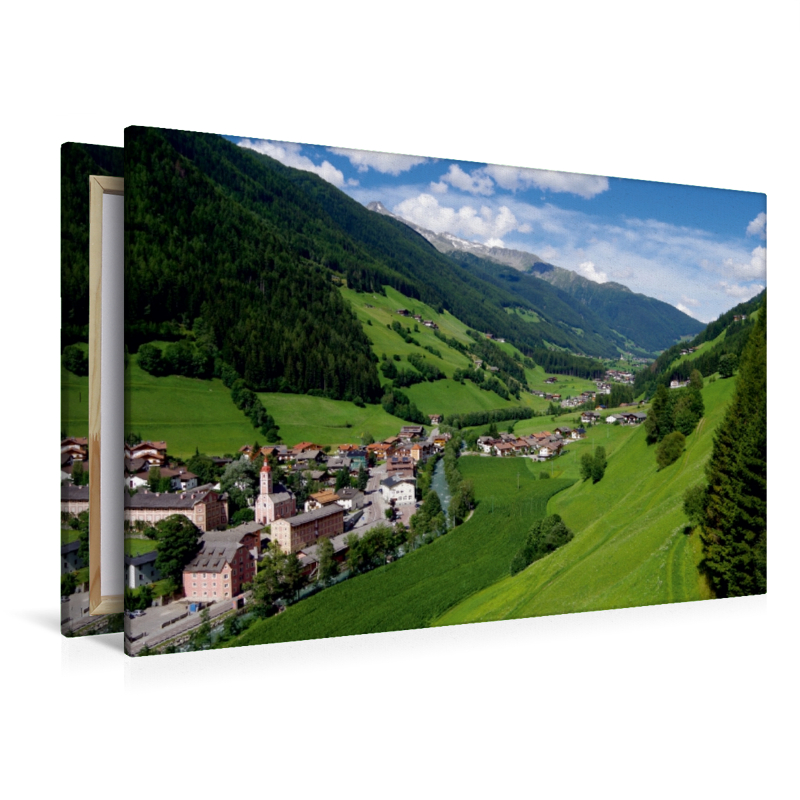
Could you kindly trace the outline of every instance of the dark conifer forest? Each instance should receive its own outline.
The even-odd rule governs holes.
[[[766,435],[767,427],[766,376],[767,343],[766,338],[766,296],[742,355],[735,393],[724,419],[716,433],[711,458],[706,469],[708,484],[705,494],[702,520],[704,553],[703,567],[717,596],[740,596],[766,593]]]

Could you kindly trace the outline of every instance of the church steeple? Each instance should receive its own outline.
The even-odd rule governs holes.
[[[260,471],[260,494],[265,495],[273,494],[273,484],[271,466],[265,461]]]

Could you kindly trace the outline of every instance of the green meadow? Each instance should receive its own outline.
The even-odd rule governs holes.
[[[88,377],[79,377],[68,371],[61,365],[61,430],[65,436],[88,436]],[[88,346],[85,342],[76,345],[85,352],[88,352]]]
[[[439,340],[431,329],[415,322],[413,314],[418,314],[437,323],[441,332],[466,344],[473,340],[466,333],[468,327],[447,312],[439,314],[423,302],[408,298],[390,287],[385,287],[386,296],[361,293],[346,289],[339,290],[351,304],[373,346],[373,351],[379,358],[384,354],[390,359],[395,353],[401,357],[398,367],[409,370],[407,355],[418,352],[450,378],[456,370],[472,366],[472,360]],[[450,379],[414,385],[403,390],[425,414],[467,412],[526,405],[538,410],[546,409],[548,402],[524,392],[519,400],[506,401],[494,392],[484,391],[469,381],[462,385]],[[390,326],[395,321],[412,330],[411,334],[421,346],[406,343]],[[545,372],[538,367],[537,370],[526,370],[526,376],[544,387]],[[522,360],[520,352],[509,343],[497,345],[517,359]],[[442,353],[440,358],[425,350],[425,346],[432,347]],[[399,308],[404,308],[413,316],[403,317],[396,313]],[[592,383],[576,379],[583,388],[594,387]],[[383,385],[391,382],[380,373]]]
[[[609,464],[602,480],[596,484],[580,481],[550,500],[547,513],[558,513],[575,534],[573,541],[513,577],[506,577],[443,614],[436,622],[441,625],[527,617],[705,599],[711,596],[697,568],[700,555],[699,536],[686,534],[687,521],[682,508],[684,490],[704,479],[703,469],[710,455],[714,430],[721,420],[734,389],[733,380],[713,382],[702,390],[707,411],[697,430],[687,438],[686,450],[678,462],[658,472],[653,446],[646,445],[644,429],[609,426],[592,429],[589,441],[606,446]],[[579,450],[555,463],[573,458],[564,475],[570,475],[579,467]]]
[[[166,440],[169,454],[180,457],[189,457],[197,450],[212,455],[235,453],[244,444],[264,439],[233,403],[228,390],[219,379],[203,380],[178,376],[155,377],[141,370],[134,357],[130,359],[126,372],[126,432],[135,432],[145,439]],[[262,403],[279,424],[281,437],[290,444],[305,440],[325,446],[358,441],[363,432],[369,432],[377,441],[397,433],[404,421],[386,413],[379,404],[359,408],[352,403],[309,396],[274,393],[259,393]]]
[[[130,538],[126,537],[124,543],[124,555],[130,557],[137,557],[154,551],[158,549],[157,542],[150,539]]]
[[[481,488],[483,500],[470,519],[461,526],[393,563],[345,581],[291,606],[283,613],[255,623],[230,646],[279,642],[425,627],[455,604],[499,580],[524,539],[530,524],[543,516],[549,498],[569,485],[565,480],[538,481],[530,471],[517,476],[517,464],[512,460],[476,458],[461,459],[463,474]]]

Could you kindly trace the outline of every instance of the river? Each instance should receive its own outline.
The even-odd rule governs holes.
[[[448,515],[449,507],[451,500],[451,493],[445,478],[444,462],[444,458],[440,458],[435,467],[431,484],[431,488],[437,493],[449,527],[450,525]]]

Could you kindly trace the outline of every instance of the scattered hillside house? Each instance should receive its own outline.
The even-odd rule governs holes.
[[[124,556],[124,562],[125,572],[124,583],[125,587],[131,589],[136,589],[141,586],[150,584],[160,579],[161,575],[154,565],[158,554],[156,549],[138,556]]]
[[[285,553],[295,553],[307,546],[314,544],[322,537],[330,538],[344,533],[344,510],[338,503],[334,503],[296,516],[279,519],[272,523],[271,529],[273,541],[276,541]]]
[[[335,492],[328,490],[325,490],[311,494],[305,504],[304,511],[307,512],[333,504],[338,502],[340,498]]]
[[[363,507],[365,499],[364,493],[356,488],[350,487],[344,487],[335,493],[338,497],[337,502],[347,511],[355,510]]]
[[[547,378],[544,382],[547,384],[553,384],[557,382],[557,378],[554,376],[552,376]]]
[[[66,483],[61,485],[61,510],[62,514],[78,515],[84,511],[88,511],[89,505],[89,489],[88,485],[77,487],[71,484]]]
[[[86,566],[78,554],[80,546],[80,541],[76,540],[67,544],[61,546],[61,574],[63,575],[80,569]]]
[[[647,416],[645,413],[626,413],[622,415],[621,419],[623,424],[634,425],[640,424],[646,420]]]
[[[512,443],[515,453],[520,454],[525,454],[529,452],[530,446],[528,442],[525,438],[519,438]]]
[[[538,454],[538,460],[543,461],[556,456],[559,454],[563,446],[561,442],[550,440],[540,447]]]
[[[605,418],[605,422],[608,424],[613,424],[619,420],[621,420],[621,415],[612,415],[614,414],[610,415]]]
[[[144,459],[151,466],[163,466],[166,459],[167,445],[165,441],[151,441],[147,440],[134,445],[125,444],[125,457],[133,461],[137,459]]]
[[[443,418],[443,414],[433,414],[429,415],[428,414],[431,425],[437,425],[442,423]]]
[[[591,411],[586,411],[581,414],[581,422],[584,424],[596,424],[600,419],[600,415],[595,412]]]
[[[181,514],[187,517],[201,530],[208,531],[225,526],[228,522],[228,496],[213,489],[212,484],[207,484],[190,491],[172,494],[168,493],[153,493],[146,490],[140,490],[134,495],[125,497],[124,520],[132,526],[137,520],[152,526],[159,521],[175,514]]]
[[[580,439],[584,439],[586,436],[586,432],[584,428],[580,427],[573,430],[571,434],[571,438],[576,440]]]
[[[411,313],[406,309],[404,309],[400,308],[402,309],[397,309],[397,314],[404,317],[408,317]]]
[[[672,380],[670,383],[670,389],[683,388],[689,385],[689,380],[682,382],[678,380]]]
[[[513,443],[502,441],[493,445],[493,450],[496,455],[500,457],[511,456],[514,452],[514,447]]]
[[[255,575],[258,557],[261,551],[261,525],[251,522],[229,530],[208,532],[202,538],[200,551],[183,570],[183,588],[186,599],[209,602],[213,600],[223,601],[241,594],[243,585],[252,581]]]
[[[494,438],[490,436],[480,436],[477,440],[477,445],[481,451],[487,453],[491,453],[495,442]]]
[[[736,322],[743,321],[747,319],[747,315],[746,314],[743,314],[739,315],[734,315],[734,322]]]
[[[402,427],[399,433],[399,437],[404,441],[409,441],[414,438],[422,438],[424,435],[424,427],[420,425],[407,425]]]
[[[571,438],[572,429],[570,427],[562,426],[555,429],[554,433],[559,434],[564,438]]]
[[[256,500],[254,510],[256,522],[262,525],[270,524],[277,519],[294,516],[296,512],[296,500],[294,496],[287,488],[280,484],[273,484],[273,479],[271,467],[266,461],[262,466],[259,475],[259,494]]]
[[[337,455],[341,456],[350,457],[354,453],[361,453],[364,449],[360,445],[347,443],[339,445],[337,449]]]
[[[422,321],[422,318],[420,314],[414,314],[413,317],[415,321],[420,322]]]
[[[387,502],[393,501],[398,505],[411,504],[415,502],[415,494],[416,480],[412,477],[392,475],[381,481],[380,490],[383,497]]]
[[[61,441],[61,448],[62,464],[71,464],[75,461],[88,461],[88,437],[69,437]]]
[[[438,324],[431,320],[423,320],[422,323],[425,326],[431,329],[438,329]]]

